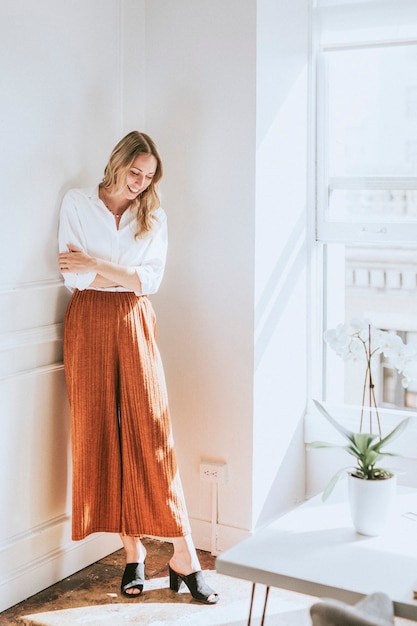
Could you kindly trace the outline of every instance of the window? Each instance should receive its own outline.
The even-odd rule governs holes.
[[[329,328],[353,317],[369,317],[377,327],[398,332],[406,342],[416,342],[417,332],[417,74],[417,4],[401,0],[394,3],[374,0],[358,3],[339,0],[319,0],[315,10],[316,110],[317,125],[316,214],[316,239],[320,252],[323,292],[322,328]],[[360,404],[362,373],[323,347],[322,398],[332,403]],[[417,387],[402,388],[399,375],[381,360],[378,387],[380,407],[417,410]]]
[[[417,381],[411,382],[405,390],[401,382],[401,378],[397,371],[383,358],[381,360],[381,382],[379,400],[379,406],[391,408],[397,408],[417,410]],[[417,332],[398,332],[406,345],[417,345]]]

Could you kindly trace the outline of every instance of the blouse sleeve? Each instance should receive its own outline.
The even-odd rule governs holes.
[[[141,261],[141,264],[135,267],[136,271],[141,282],[142,288],[140,295],[150,295],[157,292],[162,280],[165,268],[167,254],[168,240],[167,218],[165,213],[162,208],[159,208],[155,216],[157,221],[155,226],[149,236],[149,242],[146,248],[146,251]]]
[[[67,245],[69,243],[87,252],[87,248],[85,238],[79,217],[76,196],[72,189],[65,194],[61,206],[59,225],[59,252],[65,252],[68,250]],[[84,274],[70,273],[63,273],[64,282],[66,287],[71,291],[75,289],[82,290],[87,288],[94,280],[96,276],[95,272],[82,273]]]

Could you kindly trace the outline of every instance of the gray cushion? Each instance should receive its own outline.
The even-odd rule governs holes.
[[[311,606],[310,611],[313,626],[390,626],[394,625],[393,603],[387,595],[383,593],[375,593],[368,596],[355,605],[351,606],[336,600],[325,599]]]

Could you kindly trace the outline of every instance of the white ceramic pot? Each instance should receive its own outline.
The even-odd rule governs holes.
[[[353,524],[357,532],[364,535],[373,536],[379,535],[382,531],[387,521],[396,491],[396,476],[382,480],[363,480],[349,474],[348,479],[348,488],[350,508]]]

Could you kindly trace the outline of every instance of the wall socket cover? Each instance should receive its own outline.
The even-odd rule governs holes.
[[[225,463],[207,462],[202,462],[200,465],[200,480],[213,483],[222,484],[226,483],[227,479],[227,473],[226,469],[227,467]]]

